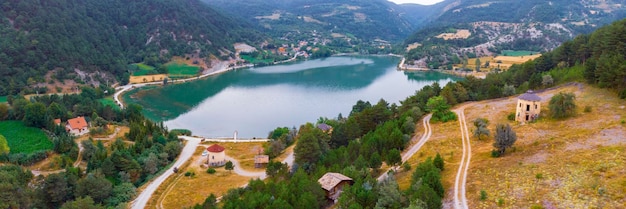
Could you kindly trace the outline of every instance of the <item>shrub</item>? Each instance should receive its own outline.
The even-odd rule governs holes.
[[[592,107],[590,106],[585,106],[584,111],[586,113],[592,112]]]
[[[185,129],[172,129],[170,132],[176,135],[180,135],[191,136],[192,134],[193,133],[189,130]]]
[[[625,89],[621,91],[619,95],[619,98],[624,99],[626,99],[626,89]]]
[[[481,201],[485,201],[486,200],[488,196],[487,197],[487,192],[485,190],[481,190],[480,193],[480,199]]]
[[[499,206],[503,206],[505,202],[504,199],[500,198],[498,198],[497,201],[497,205]]]
[[[208,168],[207,171],[208,174],[212,174],[216,173],[216,170],[213,168]]]
[[[491,155],[491,157],[495,158],[500,157],[500,152],[499,152],[496,150],[492,150]]]
[[[545,208],[541,205],[535,204],[531,206],[531,209],[543,209]]]
[[[515,121],[515,113],[509,113],[511,114],[507,115],[507,119],[511,121]]]
[[[576,105],[574,101],[576,96],[572,93],[562,93],[562,92],[552,97],[549,103],[550,114],[552,118],[560,119],[575,115],[575,113]]]
[[[409,163],[405,162],[403,165],[403,170],[406,171],[410,171],[411,169],[411,165]]]

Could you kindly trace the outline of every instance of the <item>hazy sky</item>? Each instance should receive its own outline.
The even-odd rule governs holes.
[[[425,5],[431,5],[442,1],[444,0],[388,0],[397,4],[408,3],[413,3]]]

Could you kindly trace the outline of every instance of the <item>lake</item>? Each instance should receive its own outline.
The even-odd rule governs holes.
[[[349,115],[352,107],[358,100],[369,101],[374,105],[382,98],[388,102],[397,104],[424,86],[439,82],[442,87],[449,82],[460,78],[436,72],[407,72],[395,70],[400,58],[389,56],[351,56],[349,57],[332,57],[257,68],[241,69],[186,83],[166,86],[155,86],[138,89],[126,93],[123,98],[126,103],[136,103],[143,106],[145,116],[155,121],[163,121],[169,129],[180,128],[189,129],[196,135],[207,137],[232,137],[234,132],[238,131],[238,136],[248,138],[256,137],[266,138],[269,132],[277,127],[297,127],[307,122],[315,123],[319,117],[336,118],[340,112],[345,116]]]

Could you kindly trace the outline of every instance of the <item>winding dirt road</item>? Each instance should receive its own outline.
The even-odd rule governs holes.
[[[463,150],[463,154],[461,162],[458,169],[455,181],[454,192],[454,209],[467,209],[468,207],[466,196],[466,190],[467,172],[470,165],[471,156],[471,152],[470,135],[467,126],[467,124],[464,113],[465,107],[468,105],[465,105],[454,111],[457,113],[460,126],[462,136]]]
[[[201,143],[200,139],[189,137],[191,138],[186,138],[187,142],[180,154],[177,160],[170,168],[165,171],[159,176],[149,183],[149,185],[137,196],[135,200],[131,203],[132,209],[143,209],[146,205],[152,195],[156,190],[170,175],[174,174],[173,168],[180,167],[191,158],[195,151],[197,146]]]
[[[416,152],[420,150],[422,146],[426,143],[432,134],[432,130],[429,122],[432,116],[430,113],[423,118],[424,133],[418,142],[411,146],[402,156],[402,163],[406,162],[407,160],[413,156]],[[377,179],[380,182],[387,178],[388,176],[388,171],[392,169],[390,168],[389,170],[380,175]],[[417,137],[417,135],[415,135],[412,140],[413,142]]]

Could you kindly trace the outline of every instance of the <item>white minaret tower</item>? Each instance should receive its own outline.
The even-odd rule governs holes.
[[[234,137],[233,137],[235,144],[237,141],[237,137],[238,133],[236,130],[234,133]]]

